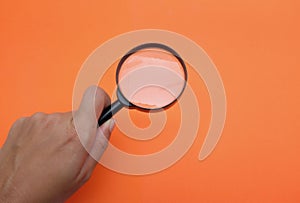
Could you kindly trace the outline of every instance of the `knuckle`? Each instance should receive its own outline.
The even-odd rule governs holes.
[[[49,114],[45,115],[43,119],[44,123],[47,127],[52,127],[58,125],[63,124],[63,117],[61,113],[52,113],[54,114]]]
[[[23,124],[26,119],[25,117],[20,117],[22,118],[17,119],[12,125],[9,131],[8,136],[9,137],[13,136],[18,130],[19,129],[21,128]]]
[[[13,123],[12,128],[13,129],[18,127],[24,122],[26,118],[24,117],[22,117],[18,119]]]
[[[47,127],[51,127],[56,125],[56,120],[52,118],[49,116],[47,116],[43,121],[45,126]]]
[[[30,117],[35,120],[39,120],[43,119],[46,115],[47,114],[41,112],[37,112],[35,113]]]
[[[24,122],[26,118],[27,117],[22,117],[18,119],[17,119],[14,124],[20,124]]]
[[[61,118],[61,114],[59,113],[52,113],[54,114],[50,114],[46,116],[46,121],[49,123],[53,123],[58,122],[62,119],[59,118]]]
[[[62,123],[60,117],[61,119],[60,113],[48,114],[41,112],[36,112],[38,113],[34,113],[30,118],[30,122],[34,125],[38,125],[37,124],[41,127],[46,127],[46,128],[55,126],[56,125],[59,123]]]

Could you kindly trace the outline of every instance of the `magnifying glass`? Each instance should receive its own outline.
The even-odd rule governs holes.
[[[187,72],[185,63],[176,51],[166,45],[158,43],[146,43],[138,46],[132,49],[122,57],[117,67],[116,73],[117,93],[117,100],[104,109],[98,121],[98,125],[100,126],[109,119],[123,107],[132,108],[148,112],[152,110],[161,110],[169,107],[176,102],[183,92],[185,88],[187,79]]]

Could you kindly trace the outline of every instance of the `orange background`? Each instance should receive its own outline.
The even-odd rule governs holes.
[[[192,39],[205,49],[218,68],[225,86],[228,104],[227,118],[223,134],[213,154],[200,163],[197,158],[207,130],[210,115],[208,94],[196,74],[190,70],[190,82],[194,87],[201,86],[196,92],[201,110],[201,121],[199,133],[195,142],[184,158],[170,168],[157,174],[137,177],[115,173],[99,165],[96,169],[91,180],[71,198],[70,202],[270,202],[300,202],[300,127],[299,123],[300,111],[299,53],[300,43],[300,5],[298,0],[252,0],[245,1],[235,0],[223,1],[219,0],[165,1],[154,0],[150,1],[133,0],[115,1],[85,1],[81,0],[45,1],[30,0],[24,1],[2,1],[0,3],[0,94],[0,145],[2,145],[13,122],[19,117],[30,115],[37,111],[50,112],[71,110],[73,83],[82,63],[93,50],[105,41],[119,34],[137,29],[150,28],[165,29],[182,34]],[[134,143],[122,144],[121,140],[127,141],[116,128],[111,141],[128,148],[134,144],[138,150],[141,145]],[[166,136],[162,142],[153,141],[153,150],[166,146],[171,140],[172,136]],[[148,119],[137,120],[146,116],[133,111],[132,116],[142,127]],[[167,111],[169,116],[178,113],[176,107]],[[177,119],[167,121],[177,123]]]

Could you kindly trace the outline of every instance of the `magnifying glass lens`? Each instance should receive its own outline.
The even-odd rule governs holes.
[[[120,91],[127,100],[137,107],[144,109],[157,109],[162,108],[172,103],[179,97],[185,86],[186,78],[184,68],[176,56],[164,50],[156,48],[149,48],[140,50],[132,54],[125,60],[120,69],[117,77],[118,79],[118,86]]]

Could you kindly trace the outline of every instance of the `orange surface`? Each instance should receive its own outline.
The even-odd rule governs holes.
[[[77,73],[86,57],[103,42],[119,34],[137,29],[148,28],[168,29],[187,36],[204,48],[219,69],[226,89],[228,105],[227,118],[223,135],[214,152],[206,160],[199,162],[197,157],[208,127],[210,114],[208,94],[197,76],[190,70],[189,80],[192,86],[198,86],[196,92],[201,110],[201,122],[198,136],[192,147],[183,159],[167,170],[152,175],[136,177],[115,173],[99,165],[96,169],[91,180],[71,198],[69,202],[273,202],[300,202],[300,126],[299,122],[300,112],[299,48],[300,44],[300,5],[298,0],[256,0],[248,1],[230,0],[158,1],[125,0],[121,1],[80,1],[76,0],[56,1],[45,0],[9,1],[1,0],[0,5],[0,94],[0,144],[2,145],[12,123],[19,117],[29,115],[37,111],[51,112],[58,111],[67,111],[71,109],[73,84]],[[117,128],[112,138],[113,142],[126,149],[132,144],[138,147],[130,152],[143,153],[140,143],[126,143]],[[172,139],[171,135],[158,142],[147,143],[145,150],[159,149],[167,145]],[[139,126],[147,125],[148,120],[139,121],[135,118],[145,118],[144,114],[132,112],[132,116]],[[178,123],[174,116],[166,127],[165,131]],[[166,112],[171,115],[177,115],[176,107]]]

